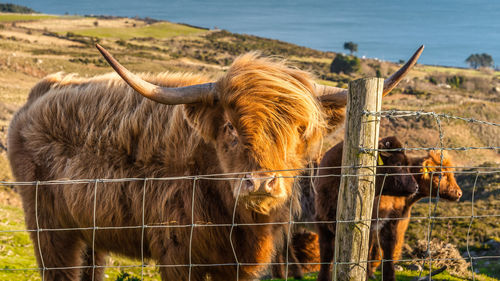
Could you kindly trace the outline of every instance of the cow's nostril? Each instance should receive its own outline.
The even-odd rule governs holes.
[[[244,184],[244,186],[246,190],[246,191],[253,192],[254,190],[254,185],[253,180],[246,180]]]
[[[273,178],[268,182],[268,186],[273,187],[275,184],[277,180],[275,176],[274,178]]]
[[[266,185],[265,186],[266,192],[271,193],[275,185],[276,185],[277,179],[274,175],[273,178],[270,179],[266,181]]]
[[[248,174],[244,176],[243,182],[243,186],[244,190],[251,192],[254,191],[255,185],[253,178],[250,174]]]

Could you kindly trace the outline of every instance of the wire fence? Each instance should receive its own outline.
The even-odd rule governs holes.
[[[145,268],[189,268],[188,280],[197,280],[192,273],[195,268],[236,266],[238,280],[240,268],[246,266],[263,266],[281,265],[285,267],[285,278],[289,278],[290,266],[318,265],[327,264],[318,260],[304,262],[292,261],[287,257],[290,243],[286,243],[286,257],[284,262],[251,262],[239,260],[241,254],[237,251],[234,238],[237,228],[257,226],[286,226],[286,240],[291,241],[293,234],[299,226],[314,227],[319,224],[325,224],[361,222],[374,225],[389,221],[402,221],[407,220],[412,224],[427,221],[426,234],[427,247],[425,256],[420,258],[407,258],[389,259],[396,262],[427,264],[428,272],[424,274],[424,265],[419,270],[418,280],[431,280],[433,272],[433,264],[437,262],[450,262],[463,258],[433,257],[431,246],[436,223],[442,220],[468,220],[464,259],[470,262],[470,278],[475,281],[479,266],[477,262],[483,260],[493,260],[500,265],[500,249],[493,255],[473,255],[471,240],[474,220],[489,219],[491,223],[499,223],[492,220],[500,217],[500,210],[486,214],[478,213],[475,198],[476,193],[483,187],[478,185],[478,177],[500,175],[500,167],[490,166],[445,166],[456,171],[441,171],[445,168],[443,155],[441,152],[440,165],[428,167],[437,169],[431,172],[408,173],[415,176],[430,173],[430,177],[439,176],[439,182],[436,187],[437,192],[435,198],[427,201],[427,216],[394,217],[382,217],[378,214],[370,219],[364,220],[330,220],[326,221],[300,220],[293,209],[292,198],[288,204],[289,214],[287,220],[258,223],[242,223],[237,221],[236,214],[245,173],[215,174],[159,178],[88,179],[58,180],[31,182],[0,182],[0,186],[32,186],[35,190],[36,229],[0,229],[0,234],[13,234],[21,232],[35,233],[39,248],[35,249],[40,257],[40,267],[24,268],[15,268],[6,264],[1,265],[0,272],[31,271],[41,271],[43,281],[47,271],[75,269],[92,269],[92,278],[96,270],[117,268],[125,270],[133,268],[140,269],[141,281],[145,278]],[[94,249],[98,248],[96,239],[101,231],[117,231],[132,230],[140,231],[140,265],[113,265],[99,264],[92,249],[91,264],[63,267],[51,267],[46,265],[40,241],[41,233],[73,231],[91,231],[90,248]],[[41,189],[50,188],[54,186],[70,186],[86,184],[93,195],[92,224],[81,227],[70,227],[44,228],[39,221],[39,212],[43,207],[38,200]],[[152,223],[145,220],[148,207],[147,189],[159,182],[173,182],[182,180],[192,181],[191,216],[188,223],[170,222],[160,222]],[[99,225],[97,220],[99,211],[98,201],[106,198],[99,198],[100,189],[110,188],[109,184],[142,183],[141,222],[135,225]],[[194,214],[196,195],[201,181],[239,181],[239,186],[235,195],[236,201],[230,221],[224,222],[196,221]],[[454,120],[475,125],[500,127],[499,123],[478,120],[431,112],[390,110],[374,112],[367,111],[363,114],[386,118],[419,118],[430,117],[435,120],[439,136],[439,145],[435,147],[421,147],[386,149],[371,149],[360,147],[360,152],[365,153],[384,151],[447,151],[492,150],[499,154],[500,146],[484,146],[448,147],[444,146],[443,120]],[[150,263],[150,254],[146,253],[148,241],[147,232],[154,229],[174,229],[185,228],[189,231],[188,256],[188,263],[172,264]],[[196,229],[207,229],[210,228],[229,228],[228,238],[234,262],[208,263],[198,263],[193,252],[193,236]],[[438,215],[440,183],[445,173],[465,176],[473,180],[470,202],[470,213],[457,215]],[[396,176],[404,174],[367,174],[317,175],[319,169],[347,168],[352,166],[338,166],[334,167],[314,167],[301,169],[301,175],[291,177],[297,182],[304,178],[313,180],[322,177],[358,177],[367,175]],[[364,257],[360,262],[365,263],[379,261]],[[334,260],[333,265],[354,263]],[[384,239],[377,231],[377,239],[380,246],[380,240]],[[284,171],[262,171],[263,175],[272,172],[278,173]],[[381,258],[382,268],[387,259]],[[492,187],[500,192],[498,185]],[[379,196],[378,205],[382,194],[382,189]],[[294,187],[293,192],[301,191]],[[372,169],[377,166],[367,166]]]

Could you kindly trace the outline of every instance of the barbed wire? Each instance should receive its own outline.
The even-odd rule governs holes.
[[[219,174],[212,174],[189,176],[178,176],[151,178],[147,177],[133,178],[103,179],[68,179],[41,181],[0,181],[0,186],[36,186],[37,184],[44,185],[59,185],[78,184],[99,183],[117,183],[139,181],[141,182],[145,180],[154,181],[165,181],[188,180],[209,180],[218,181],[239,180],[243,177],[224,177],[229,176],[239,175],[243,176],[251,173],[256,174],[264,174],[272,172],[297,171],[312,171],[338,169],[349,168],[375,168],[378,166],[363,165],[361,166],[333,166],[310,168],[279,170],[270,170],[255,172],[227,173]],[[452,169],[460,169],[462,170],[438,171],[434,171],[435,174],[445,173],[464,174],[477,173],[474,171],[468,171],[462,169],[499,169],[491,171],[481,171],[481,173],[500,173],[500,167],[490,166],[441,166],[429,165],[428,168],[440,168],[444,167]],[[367,174],[347,174],[339,175],[335,174],[319,175],[309,175],[305,174],[293,176],[276,176],[279,178],[307,178],[330,177],[351,177],[368,176],[373,175],[375,176],[386,175],[381,173],[371,173]],[[425,172],[410,172],[408,173],[391,173],[390,176],[403,175],[418,175],[425,174]],[[384,167],[401,167],[406,168],[417,167],[410,165],[384,165]],[[256,179],[267,179],[268,177],[253,177]]]
[[[467,122],[480,124],[496,126],[500,127],[500,123],[489,122],[487,121],[478,120],[474,118],[470,118],[460,117],[442,113],[429,112],[423,111],[402,111],[398,110],[376,111],[378,112],[364,110],[362,114],[382,117],[397,118],[406,117],[410,117],[415,116],[417,119],[422,116],[430,116],[436,118],[442,118],[459,120]]]

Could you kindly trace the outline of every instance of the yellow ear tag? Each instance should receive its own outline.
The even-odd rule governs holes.
[[[423,178],[426,179],[430,178],[429,177],[429,172],[428,168],[424,166],[422,170],[423,174]]]
[[[380,166],[384,165],[383,161],[380,155],[378,157],[378,162],[377,162],[379,166]]]

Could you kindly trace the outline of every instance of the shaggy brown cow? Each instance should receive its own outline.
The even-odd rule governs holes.
[[[404,243],[404,236],[408,225],[412,207],[416,202],[423,198],[429,197],[434,198],[439,194],[439,198],[451,201],[458,201],[462,195],[462,191],[456,182],[453,172],[453,163],[446,153],[443,153],[443,168],[440,168],[441,164],[441,152],[431,151],[427,157],[419,158],[410,158],[412,167],[410,169],[419,184],[420,188],[418,192],[406,197],[389,196],[383,195],[376,198],[374,206],[375,218],[377,218],[376,207],[378,206],[378,218],[397,218],[399,219],[375,222],[371,225],[375,225],[370,236],[370,249],[369,260],[374,260],[378,262],[368,263],[368,276],[372,276],[377,267],[380,265],[381,255],[383,255],[384,260],[397,260],[401,259],[401,250]],[[384,261],[383,270],[383,280],[395,280],[394,263],[391,261]],[[431,181],[431,173],[434,172]]]
[[[281,62],[249,54],[239,57],[217,82],[210,83],[206,76],[165,73],[159,75],[138,77],[122,67],[102,47],[98,47],[105,57],[131,88],[116,75],[110,74],[87,79],[57,74],[45,78],[32,89],[27,102],[15,115],[10,125],[8,139],[8,156],[16,179],[20,181],[43,181],[60,179],[131,178],[155,178],[178,177],[163,180],[58,184],[19,187],[28,229],[41,229],[30,233],[39,267],[43,268],[44,280],[103,279],[103,268],[92,269],[92,264],[103,265],[105,254],[112,252],[135,258],[151,259],[158,263],[162,280],[204,280],[208,274],[214,280],[247,280],[257,277],[271,259],[277,229],[266,223],[287,221],[294,177],[315,152],[324,134],[342,121],[348,90],[317,85],[307,73],[287,66]],[[391,90],[414,63],[420,53],[421,48],[402,70],[386,80],[384,94]],[[215,180],[211,177],[185,178],[180,177],[209,174],[226,174],[227,180]],[[60,228],[78,228],[64,231],[46,231]],[[202,266],[208,264],[227,264],[222,266]]]
[[[335,221],[337,212],[337,202],[340,184],[341,168],[330,168],[333,167],[340,167],[342,163],[342,155],[343,143],[339,143],[326,153],[321,161],[316,184],[316,189],[317,193],[315,201],[316,215],[316,221]],[[386,194],[403,196],[415,193],[418,189],[418,185],[410,173],[408,159],[404,151],[384,151],[379,153],[380,158],[376,170],[376,182],[375,186],[376,194]],[[336,223],[317,223],[319,237],[321,264],[318,280],[331,280],[331,275],[330,270],[334,252],[334,247],[336,227]],[[379,141],[379,149],[389,149],[402,148],[402,144],[394,137],[388,137]]]

